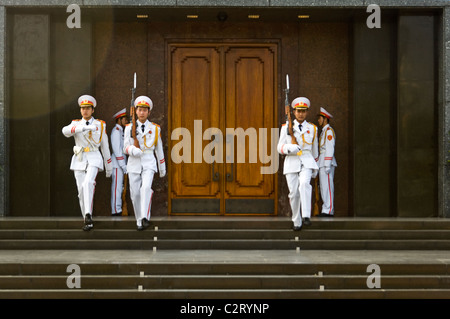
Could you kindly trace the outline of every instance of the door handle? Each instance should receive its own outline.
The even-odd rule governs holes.
[[[211,164],[212,174],[212,179],[215,183],[216,182],[220,180],[220,173],[215,171],[215,162],[214,160]],[[215,135],[216,134],[212,135],[212,141],[215,143],[217,143],[216,139],[219,138]],[[214,148],[214,154],[212,155],[215,155],[215,150]]]
[[[227,173],[226,176],[226,181],[228,182],[232,182],[234,179],[234,163],[231,163],[231,173]]]
[[[235,135],[229,134],[226,135],[227,153],[226,157],[227,163],[230,163],[231,162],[231,171],[230,173],[226,173],[226,181],[228,182],[232,182],[234,179],[234,164],[233,160],[231,160],[230,153],[234,155],[234,150],[231,149],[229,150],[228,147],[234,146],[233,140]],[[228,151],[229,151],[231,152],[229,153]]]
[[[214,162],[211,164],[212,168],[212,180],[216,182],[219,181],[220,177],[220,176],[219,172],[215,172],[215,167]]]

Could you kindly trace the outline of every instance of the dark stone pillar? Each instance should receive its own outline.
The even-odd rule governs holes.
[[[353,32],[353,93],[354,127],[354,208],[355,216],[389,217],[392,213],[391,201],[395,201],[395,194],[391,185],[391,178],[394,173],[391,162],[393,144],[395,140],[395,133],[392,128],[392,113],[395,108],[393,97],[395,96],[395,74],[394,70],[395,62],[395,49],[393,44],[395,35],[395,23],[384,17],[381,29],[369,29],[366,24],[366,16],[361,17],[355,20]]]

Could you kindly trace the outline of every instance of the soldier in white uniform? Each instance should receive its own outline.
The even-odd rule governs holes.
[[[83,230],[87,231],[93,228],[92,214],[94,194],[96,182],[97,173],[106,169],[106,177],[110,177],[112,172],[112,163],[106,131],[106,125],[104,121],[95,119],[92,115],[97,104],[96,99],[89,95],[84,95],[78,98],[78,102],[82,119],[76,119],[62,129],[62,133],[67,137],[74,137],[75,141],[74,152],[71,162],[70,169],[74,171],[78,192],[79,202],[85,225],[84,224]]]
[[[151,214],[151,207],[153,194],[152,185],[154,175],[158,170],[161,178],[165,176],[166,169],[160,126],[147,120],[154,105],[150,98],[146,96],[140,96],[134,101],[135,111],[137,116],[135,129],[131,123],[126,126],[124,136],[124,153],[129,156],[127,165],[127,169],[130,185],[130,195],[134,210],[138,230],[143,230],[148,227]],[[139,148],[134,145],[132,134],[132,129],[136,130],[136,137],[139,144]]]
[[[124,177],[127,173],[126,165],[127,163],[127,157],[123,153],[124,127],[129,123],[126,111],[126,107],[118,112],[112,117],[116,120],[116,124],[111,133],[112,161],[113,167],[111,189],[111,216],[121,216],[122,212],[122,195],[124,183]]]
[[[310,123],[305,120],[307,116],[310,105],[309,99],[302,97],[298,97],[292,101],[291,106],[294,110],[295,119],[293,122],[293,132],[297,144],[293,144],[288,129],[289,123],[283,124],[281,131],[277,149],[280,154],[285,155],[284,167],[283,172],[286,177],[289,190],[289,198],[292,212],[293,230],[301,230],[303,223],[308,226],[311,225],[311,205],[312,187],[310,183],[311,178],[316,178],[318,171],[317,161],[318,159],[318,147],[317,128],[314,124]]]
[[[334,217],[334,174],[337,163],[334,155],[335,153],[335,144],[336,138],[335,133],[329,123],[330,119],[333,117],[328,111],[321,107],[318,116],[318,121],[319,125],[322,129],[319,140],[319,169],[320,191],[323,204],[321,212],[318,216],[321,217]]]

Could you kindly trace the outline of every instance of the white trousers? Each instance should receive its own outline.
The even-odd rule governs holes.
[[[120,168],[113,168],[111,178],[112,176],[111,191],[111,213],[112,215],[116,214],[120,214],[122,211],[122,196],[124,180],[124,174],[122,169]]]
[[[299,173],[290,173],[286,174],[286,178],[289,190],[289,195],[288,195],[292,212],[292,220],[295,226],[302,226],[302,218],[311,218],[311,205],[312,187],[310,182],[312,175],[312,169],[303,168]]]
[[[143,170],[141,174],[133,173],[128,173],[130,189],[130,195],[132,202],[134,210],[137,226],[141,226],[143,217],[150,221],[153,191],[151,188],[155,171],[151,170]]]
[[[88,166],[86,170],[74,170],[74,174],[76,181],[78,192],[79,202],[83,219],[84,219],[87,213],[93,215],[93,202],[96,182],[95,181],[98,171],[98,167]]]
[[[334,178],[335,166],[331,165],[329,174],[326,174],[324,166],[319,169],[320,191],[323,204],[321,212],[325,214],[334,215]]]

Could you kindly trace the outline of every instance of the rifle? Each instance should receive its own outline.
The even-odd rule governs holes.
[[[140,148],[139,143],[136,137],[136,117],[134,105],[135,96],[136,88],[136,73],[134,73],[134,84],[132,90],[131,88],[132,94],[132,96],[130,106],[130,114],[132,118],[132,128],[131,133],[132,137],[134,140],[134,146]],[[127,175],[124,175],[124,180],[122,196],[122,215],[124,216],[128,216],[127,204],[126,199],[127,184],[128,180]]]
[[[291,137],[291,143],[293,144],[297,144],[298,146],[298,143],[294,135],[292,122],[291,115],[291,108],[290,108],[288,95],[289,93],[289,77],[290,76],[286,75],[286,82],[285,97],[285,105],[286,121],[288,121],[288,132]],[[302,151],[300,150],[297,154],[298,156],[302,155]]]
[[[314,183],[316,184],[314,186],[315,198],[313,212],[313,216],[315,216],[319,215],[319,204],[318,206],[319,200],[318,182],[319,177],[317,176],[315,179]]]
[[[132,120],[132,122],[131,135],[134,141],[134,146],[138,148],[140,148],[139,141],[137,140],[136,133],[136,116],[134,104],[136,88],[136,73],[134,73],[134,85],[132,89],[131,88],[132,94],[132,96],[130,108],[130,113]]]
[[[127,188],[127,184],[128,178],[127,180],[127,175],[128,174],[124,175],[124,180],[122,196],[122,216],[128,216],[127,204],[126,197]]]

